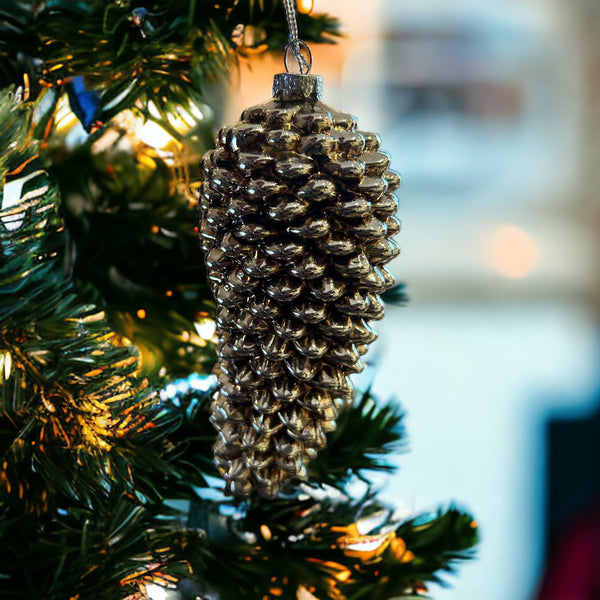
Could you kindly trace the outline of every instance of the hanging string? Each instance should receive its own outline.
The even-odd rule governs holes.
[[[307,43],[300,39],[296,17],[295,0],[283,0],[283,2],[289,33],[289,41],[284,50],[284,61],[287,73],[291,72],[288,65],[288,51],[292,52],[297,62],[300,74],[308,74],[312,66],[312,54]],[[308,59],[301,53],[301,49],[305,49],[308,55]]]

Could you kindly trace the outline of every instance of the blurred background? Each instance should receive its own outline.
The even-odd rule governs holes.
[[[371,358],[374,389],[383,397],[396,397],[406,409],[411,453],[398,456],[399,472],[384,484],[386,499],[411,512],[455,501],[475,512],[483,535],[477,559],[462,568],[451,589],[431,591],[436,600],[534,599],[553,532],[596,493],[595,467],[600,435],[589,422],[597,411],[599,382],[600,243],[600,6],[596,0],[455,0],[451,3],[434,0],[306,0],[304,9],[331,13],[341,18],[346,36],[337,46],[313,46],[315,72],[324,77],[326,103],[359,116],[360,129],[379,132],[404,180],[399,195],[404,230],[398,238],[404,253],[395,262],[394,275],[407,283],[411,302],[406,308],[391,308],[378,329],[381,335]],[[269,99],[272,74],[282,70],[281,60],[265,57],[239,69],[229,96],[228,121],[237,121],[243,107]]]

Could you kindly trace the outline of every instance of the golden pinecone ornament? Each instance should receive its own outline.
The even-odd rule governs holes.
[[[219,383],[210,418],[219,434],[214,448],[216,465],[226,482],[226,492],[243,497],[256,490],[264,497],[274,497],[285,480],[306,477],[306,464],[326,443],[325,434],[334,429],[339,406],[353,397],[348,375],[362,371],[361,357],[376,337],[368,322],[383,317],[383,304],[378,296],[395,282],[383,266],[399,253],[392,238],[401,228],[394,216],[398,205],[392,192],[400,185],[399,175],[389,169],[389,155],[379,150],[379,136],[356,130],[356,119],[320,103],[321,78],[315,75],[276,74],[271,101],[244,110],[240,123],[220,129],[213,148],[204,156],[201,195],[201,236],[210,284],[217,303],[218,359],[215,369]]]

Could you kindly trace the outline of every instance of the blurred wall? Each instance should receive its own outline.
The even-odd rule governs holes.
[[[408,283],[411,302],[407,308],[391,308],[379,330],[382,336],[369,357],[374,367],[361,381],[374,377],[375,389],[383,396],[396,395],[407,410],[411,453],[397,458],[402,470],[387,484],[385,496],[408,511],[427,509],[455,499],[475,512],[483,533],[478,559],[460,570],[452,589],[431,591],[437,600],[532,599],[545,553],[545,427],[550,416],[587,414],[593,410],[598,374],[597,317],[600,313],[598,266],[600,163],[600,11],[597,0],[560,1],[428,0],[345,0],[315,0],[314,10],[340,16],[348,36],[335,46],[313,46],[315,71],[324,77],[326,103],[359,116],[360,128],[379,132],[405,182],[399,194],[404,231],[397,237],[404,251],[394,265],[395,276]],[[282,71],[281,59],[264,57],[249,69],[243,64],[231,93],[230,120],[236,120],[242,108],[269,98],[272,73]]]

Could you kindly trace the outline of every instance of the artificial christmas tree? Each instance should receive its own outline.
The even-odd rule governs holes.
[[[296,598],[311,599],[422,597],[426,581],[434,581],[458,559],[469,556],[477,534],[472,518],[452,508],[432,516],[399,520],[369,489],[357,499],[350,493],[351,483],[371,470],[390,470],[382,455],[391,450],[403,435],[398,408],[377,405],[368,392],[356,393],[353,403],[341,411],[325,447],[307,467],[306,482],[293,481],[274,499],[228,499],[211,457],[216,435],[209,421],[217,382],[210,373],[217,354],[215,311],[199,246],[195,203],[201,192],[200,155],[211,144],[213,112],[206,101],[206,83],[222,74],[232,59],[284,46],[286,35],[282,3],[276,1],[156,2],[145,5],[127,0],[4,2],[0,7],[0,140],[0,187],[2,202],[0,226],[0,597],[65,600]],[[336,32],[337,22],[326,15],[301,15],[299,25],[308,40],[323,41]],[[379,315],[378,302],[369,298],[369,318]]]

